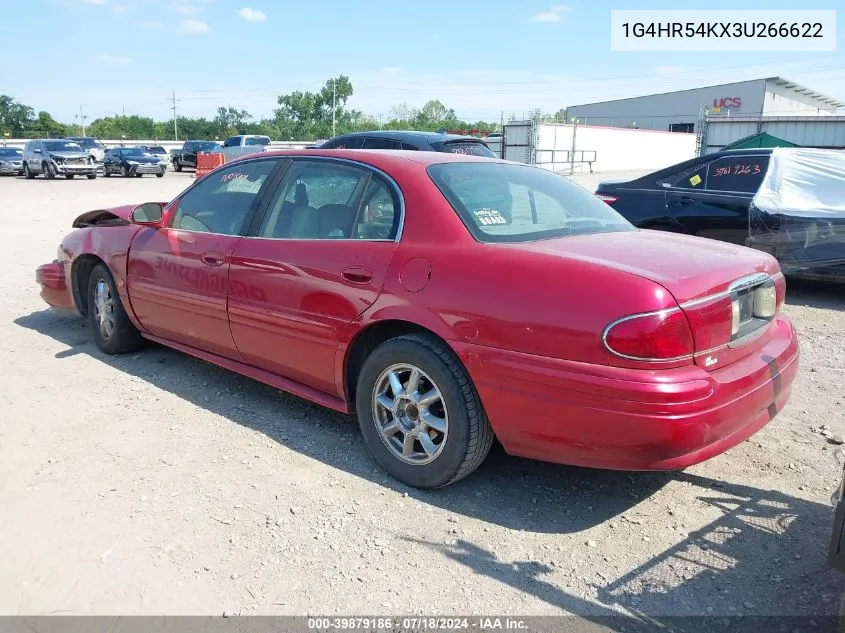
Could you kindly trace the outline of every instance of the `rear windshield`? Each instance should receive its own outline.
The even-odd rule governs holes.
[[[213,141],[207,141],[205,142],[194,142],[189,146],[198,151],[205,151],[217,148],[219,144]]]
[[[550,171],[536,167],[492,162],[460,162],[431,165],[428,170],[430,176],[475,238],[482,242],[516,243],[574,235],[637,230],[631,224],[609,206],[587,190]]]
[[[165,149],[163,147],[159,146],[147,146],[146,148],[149,152],[154,153],[162,154],[163,153],[167,153]]]
[[[261,145],[265,146],[270,144],[270,139],[267,137],[248,137],[245,141],[245,145],[248,146]]]
[[[465,141],[453,141],[451,142],[444,142],[442,150],[443,152],[495,158],[496,154],[491,150],[483,142]]]

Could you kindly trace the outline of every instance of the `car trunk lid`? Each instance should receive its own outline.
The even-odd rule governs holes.
[[[752,249],[707,239],[655,231],[640,230],[577,236],[520,244],[519,248],[571,257],[620,270],[654,281],[670,292],[686,315],[693,332],[695,347],[694,362],[709,370],[722,367],[751,353],[766,342],[772,307],[766,303],[774,298],[776,312],[782,303],[785,286],[776,260],[770,256]]]

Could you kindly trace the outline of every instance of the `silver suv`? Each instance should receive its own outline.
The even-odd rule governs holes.
[[[23,154],[23,171],[26,178],[31,179],[41,173],[48,179],[55,179],[58,175],[62,175],[71,180],[77,175],[84,175],[89,179],[95,179],[97,175],[97,166],[87,151],[75,142],[62,139],[41,139],[27,142]]]

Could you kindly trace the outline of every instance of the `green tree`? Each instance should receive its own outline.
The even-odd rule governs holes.
[[[33,124],[31,129],[32,135],[36,137],[53,138],[65,136],[68,134],[68,129],[65,125],[55,121],[51,115],[45,111],[40,111],[36,119]]]
[[[9,95],[0,95],[0,135],[7,133],[12,137],[19,138],[25,136],[28,131],[32,129],[36,119],[34,109],[17,101]]]

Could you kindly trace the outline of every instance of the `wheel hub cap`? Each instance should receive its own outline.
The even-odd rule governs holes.
[[[410,464],[423,465],[431,462],[439,456],[443,449],[448,433],[448,414],[443,396],[439,388],[429,376],[416,366],[407,364],[398,364],[387,368],[378,378],[373,392],[372,405],[374,419],[382,441],[398,459]]]
[[[94,317],[101,336],[104,340],[108,340],[114,332],[114,305],[110,287],[104,280],[99,280],[95,287],[93,301]]]

